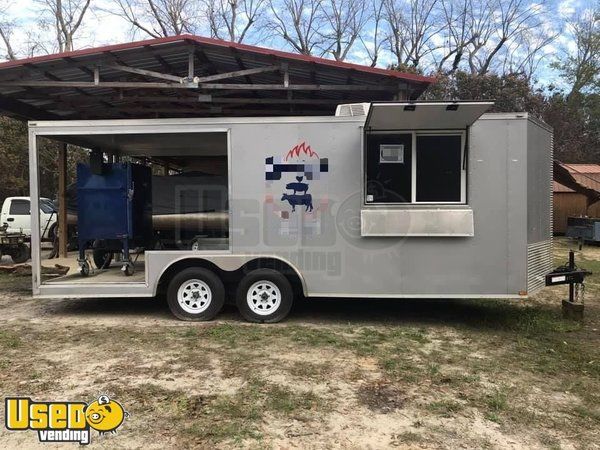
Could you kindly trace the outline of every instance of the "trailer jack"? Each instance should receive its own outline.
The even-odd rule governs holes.
[[[583,320],[584,310],[585,277],[593,273],[581,268],[578,268],[575,262],[575,255],[573,250],[570,250],[568,263],[555,269],[547,275],[545,281],[547,286],[551,286],[569,284],[569,296],[567,300],[562,300],[563,317],[578,320]]]

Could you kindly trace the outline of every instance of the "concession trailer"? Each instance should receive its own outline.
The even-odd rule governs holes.
[[[362,298],[525,298],[544,287],[546,274],[552,270],[552,129],[526,113],[485,113],[493,103],[478,101],[442,102],[385,101],[339,105],[332,116],[30,121],[29,125],[32,219],[33,292],[36,297],[152,297],[164,292],[174,316],[189,320],[210,320],[216,316],[230,293],[243,316],[250,321],[275,322],[288,315],[294,296]],[[76,203],[80,249],[59,260],[42,259],[40,250],[38,140],[43,137],[93,150],[89,162],[77,171],[87,177]],[[133,181],[108,195],[115,174],[160,160],[178,161],[179,172],[167,172],[169,189],[158,189]],[[147,219],[139,221],[141,242],[112,226],[143,209]],[[44,278],[42,266],[58,263],[72,267],[65,276]],[[135,198],[142,198],[148,208],[137,209]],[[193,181],[195,174],[205,181]],[[168,228],[170,238],[162,238]]]

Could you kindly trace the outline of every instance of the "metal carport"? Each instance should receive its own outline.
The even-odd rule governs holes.
[[[0,63],[0,112],[22,119],[90,119],[286,115],[330,115],[338,103],[415,99],[433,82],[433,78],[230,42],[190,35],[176,36],[74,51]]]
[[[429,77],[337,61],[191,35],[175,36],[80,50],[0,63],[0,113],[22,120],[70,120],[168,118],[229,116],[332,115],[337,104],[367,101],[414,100],[435,80]],[[61,205],[65,204],[66,180],[66,144],[58,154],[59,196]],[[59,216],[61,235],[61,254],[66,254],[66,209],[61,206]]]

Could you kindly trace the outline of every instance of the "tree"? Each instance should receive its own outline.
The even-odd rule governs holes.
[[[154,38],[157,38],[194,32],[196,20],[200,11],[200,3],[196,0],[114,0],[115,4],[116,10],[106,11],[118,15],[127,21],[135,31],[141,31]]]
[[[261,19],[265,11],[267,2],[266,0],[204,0],[204,14],[209,25],[211,36],[220,39],[236,42],[243,42]]]
[[[600,7],[597,3],[594,10],[590,10],[585,13],[575,21],[571,21],[567,24],[567,28],[576,43],[576,50],[567,49],[564,54],[562,60],[553,65],[560,70],[564,79],[571,85],[569,97],[580,94],[588,89],[600,89]]]
[[[55,42],[59,52],[71,51],[75,49],[74,42],[75,36],[81,26],[85,15],[88,12],[91,0],[35,0],[39,6],[41,18],[40,23],[42,26],[53,30],[56,38]]]
[[[549,57],[546,50],[551,43],[557,38],[558,34],[534,29],[524,31],[519,40],[507,46],[507,53],[503,60],[500,73],[507,73],[523,75],[530,81],[536,72],[541,61]]]
[[[495,100],[491,112],[513,112],[526,111],[542,118],[544,98],[543,93],[532,88],[527,78],[521,75],[511,74],[498,75],[494,74],[480,75],[464,71],[458,71],[452,75],[439,75],[437,81],[424,93],[424,99],[431,100],[453,100],[462,99],[485,100]]]
[[[600,94],[585,94],[580,96],[577,104],[568,98],[563,91],[553,88],[548,92],[533,87],[530,80],[525,75],[511,74],[498,75],[494,74],[480,75],[464,71],[458,71],[451,75],[439,75],[437,82],[426,91],[423,98],[430,100],[452,100],[459,99],[492,100],[496,101],[490,112],[527,112],[542,119],[554,129],[554,155],[556,159],[572,163],[583,162],[597,163],[600,159]]]
[[[282,39],[297,52],[306,55],[311,55],[318,48],[322,47],[325,40],[321,33],[326,20],[323,14],[322,4],[324,0],[269,0],[269,5],[272,16],[271,20],[268,26],[274,35]]]
[[[417,67],[422,63],[424,57],[431,54],[433,50],[432,39],[438,29],[437,20],[434,13],[438,0],[384,0],[385,20],[389,28],[388,39],[390,49],[396,60],[397,66],[410,65]]]
[[[441,73],[444,72],[451,74],[458,70],[469,47],[477,38],[477,34],[471,32],[473,29],[472,0],[442,0],[440,3],[442,14],[443,26],[440,32],[444,41],[442,45],[442,51],[437,63],[437,72]],[[446,67],[448,62],[452,63],[449,68]]]
[[[325,31],[322,35],[325,41],[325,53],[330,53],[338,61],[344,61],[347,57],[349,52],[362,32],[369,19],[369,13],[366,0],[324,0],[321,5],[323,12],[324,21],[327,27]]]
[[[492,70],[495,62],[503,56],[503,52],[511,42],[518,46],[527,40],[529,33],[535,30],[542,30],[542,24],[543,9],[536,5],[532,5],[530,0],[482,0],[484,1],[471,3],[470,13],[472,17],[470,34],[473,38],[473,42],[469,47],[468,61],[471,72],[483,75]]]
[[[382,47],[386,41],[385,32],[383,25],[384,11],[384,4],[383,0],[369,0],[369,19],[367,23],[371,25],[371,28],[367,27],[364,27],[364,31],[359,35],[359,39],[370,61],[370,66],[375,67],[378,62]]]
[[[0,2],[0,37],[4,45],[5,53],[4,58],[9,60],[13,60],[17,58],[11,42],[12,35],[16,27],[16,20],[8,16],[6,12],[9,6],[9,2],[5,0]]]

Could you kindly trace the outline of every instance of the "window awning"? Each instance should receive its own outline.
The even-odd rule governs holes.
[[[371,103],[365,125],[366,130],[449,130],[464,129],[474,122],[494,104],[490,101],[477,101],[467,102],[460,102],[377,102]]]

